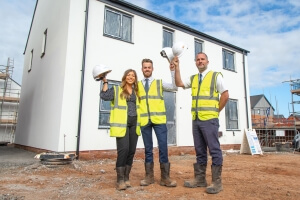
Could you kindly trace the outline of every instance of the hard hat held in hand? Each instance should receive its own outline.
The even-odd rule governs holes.
[[[187,44],[183,43],[185,42],[179,41],[175,43],[174,44],[172,48],[172,51],[175,58],[175,56],[179,57],[183,55],[183,54],[188,48]]]
[[[168,59],[169,63],[171,62],[174,57],[172,50],[172,48],[168,47],[164,47],[166,48],[163,48],[161,52],[160,51],[161,56]]]
[[[101,65],[96,65],[93,69],[93,79],[94,77],[95,81],[99,81],[103,79],[103,77],[104,77],[109,73],[112,71],[111,68],[105,65],[99,64]]]

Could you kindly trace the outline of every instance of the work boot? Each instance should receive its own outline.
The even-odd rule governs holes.
[[[207,187],[206,176],[206,165],[202,165],[197,163],[194,163],[194,179],[190,180],[184,181],[184,187],[194,188],[199,187]]]
[[[116,167],[117,175],[117,180],[116,189],[119,190],[125,190],[127,188],[125,183],[124,180],[125,171],[125,167]]]
[[[151,163],[145,163],[145,170],[146,174],[144,179],[142,181],[141,179],[140,185],[143,186],[147,186],[154,183],[154,164],[153,162]]]
[[[127,187],[131,187],[131,185],[129,179],[129,175],[131,170],[131,166],[127,165],[126,164],[125,171],[125,175],[124,180]]]
[[[160,163],[161,174],[161,178],[160,185],[163,186],[172,187],[176,187],[177,185],[176,181],[172,181],[169,176],[170,172],[170,163]]]
[[[212,184],[208,187],[206,188],[206,192],[210,194],[216,194],[223,190],[222,183],[221,175],[222,171],[222,165],[218,166],[211,166],[212,176]]]

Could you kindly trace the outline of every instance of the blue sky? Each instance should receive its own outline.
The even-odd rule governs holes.
[[[300,0],[266,0],[262,1],[256,0],[184,0],[177,1],[165,0],[126,0],[129,2],[158,14],[174,20],[207,34],[242,48],[250,51],[248,58],[250,91],[250,95],[255,95],[264,94],[275,109],[275,114],[283,114],[286,118],[292,110],[291,103],[290,83],[282,83],[285,81],[300,79]],[[0,0],[0,65],[6,65],[8,56],[14,58],[14,65],[15,67],[13,77],[21,85],[23,68],[23,54],[30,26],[36,0]],[[296,111],[300,111],[299,103],[295,108]]]

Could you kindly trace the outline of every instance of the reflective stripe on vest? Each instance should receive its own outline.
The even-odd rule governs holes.
[[[114,86],[114,99],[111,103],[110,122],[110,136],[113,137],[124,137],[126,133],[127,127],[127,120],[128,116],[127,111],[127,103],[126,99],[122,99],[120,96],[122,89],[118,86]],[[137,135],[140,135],[140,127],[139,106],[139,102],[137,97],[136,101],[137,115],[137,124],[136,131]]]
[[[165,105],[163,97],[162,82],[161,80],[153,80],[149,88],[148,95],[146,92],[143,84],[141,80],[139,83],[139,95],[141,99],[140,106],[141,122],[141,126],[143,126],[147,125],[149,120],[149,116],[150,116],[151,122],[155,124],[162,124],[166,123],[166,112]],[[148,100],[148,105],[149,105],[147,108],[147,98]],[[149,107],[150,112],[148,112],[148,107]]]
[[[194,75],[191,77],[192,89],[192,106],[191,111],[193,120],[195,120],[197,115],[200,120],[210,120],[208,119],[218,118],[219,114],[219,94],[216,89],[216,79],[218,74],[219,74],[223,75],[219,72],[215,72],[209,71],[203,79],[203,80],[199,89],[199,81],[198,74]]]

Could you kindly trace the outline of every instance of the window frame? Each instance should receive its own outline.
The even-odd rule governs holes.
[[[98,125],[98,129],[106,129],[110,128],[109,123],[110,108],[110,103],[109,105],[109,109],[101,109],[103,108],[102,103],[105,102],[111,102],[109,101],[104,101],[104,100],[100,98],[99,103],[99,110]],[[108,84],[108,88],[110,88],[114,86],[114,85],[118,85],[117,86],[121,84],[121,81],[117,81],[107,80]],[[101,118],[103,114],[109,114],[107,119],[108,123],[106,124],[101,124],[101,120],[102,122]],[[102,91],[103,86],[103,82],[101,81],[100,87],[100,91]]]
[[[226,105],[225,106],[225,116],[226,126],[226,130],[239,130],[239,117],[238,100],[236,99],[228,99],[228,101]],[[233,111],[231,111],[231,107],[233,106],[229,105],[234,102],[236,105],[235,110]],[[232,127],[232,122],[235,122],[237,125],[237,127],[233,127],[232,129],[231,125]],[[232,113],[236,113],[236,116],[233,116]],[[234,119],[235,118],[237,119]]]
[[[104,12],[104,16],[103,31],[103,35],[106,36],[116,39],[126,42],[133,43],[133,16],[129,14],[107,7],[105,7]],[[107,13],[110,12],[115,14],[119,16],[120,16],[119,31],[119,35],[115,35],[107,30],[107,25],[106,27],[107,21]],[[131,18],[130,19],[130,33],[129,40],[127,40],[124,36],[123,31],[124,33],[124,26],[125,26],[123,22],[124,21],[123,17]]]
[[[45,54],[46,50],[47,38],[47,29],[46,29],[43,34],[42,48],[41,57],[42,58]]]
[[[201,52],[203,52],[203,46],[204,42],[200,40],[195,38],[194,40],[194,44],[195,58],[196,59],[197,54]],[[196,45],[199,44],[201,45],[201,51],[197,51],[196,49]]]
[[[163,36],[162,41],[162,48],[168,47],[172,47],[173,46],[174,36],[174,31],[170,29],[163,27],[162,38]],[[164,33],[166,32],[166,33],[170,33],[171,37],[170,37],[171,39],[172,40],[167,42],[170,43],[170,45],[166,44],[165,35]]]
[[[235,53],[226,49],[223,49],[222,51],[223,65],[223,69],[235,72],[236,71],[235,62]],[[230,59],[228,58],[230,54],[231,56],[232,54],[232,69],[230,65],[229,67],[229,60],[227,63],[227,59]]]
[[[33,56],[34,49],[33,48],[30,52],[29,64],[28,68],[28,72],[30,72],[32,70]]]

